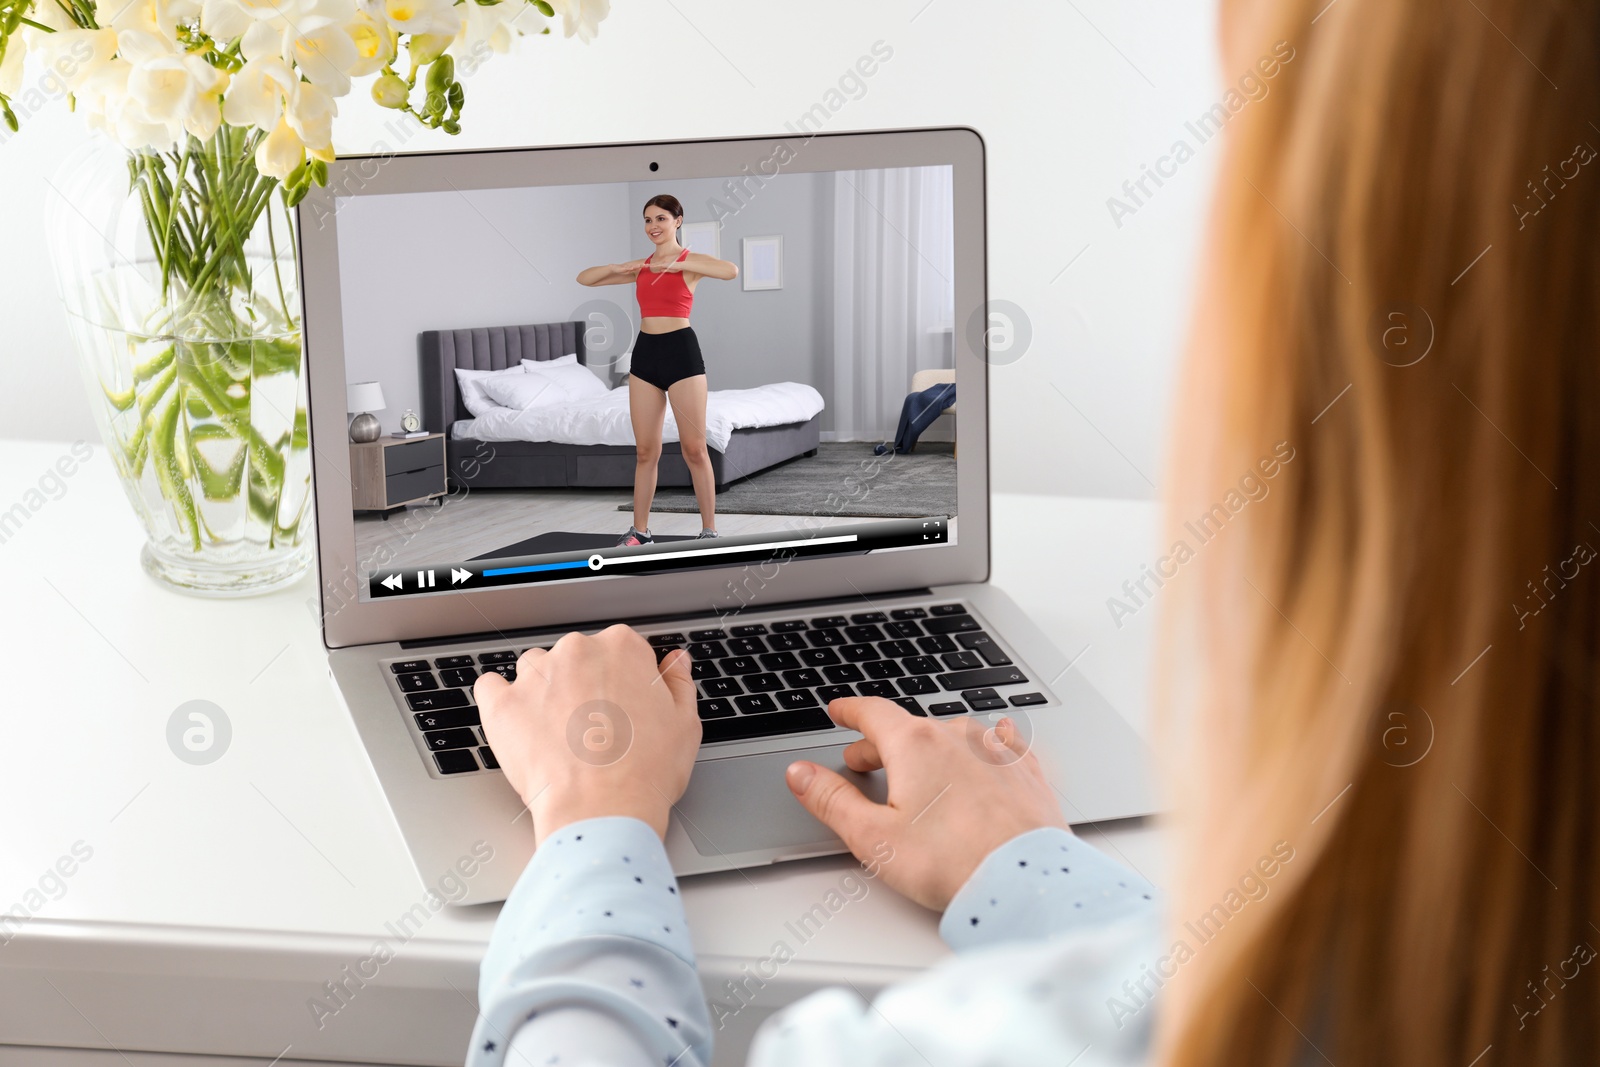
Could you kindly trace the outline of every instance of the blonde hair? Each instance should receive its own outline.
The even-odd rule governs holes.
[[[1247,70],[1279,40],[1296,51],[1269,95],[1229,121],[1168,476],[1168,543],[1187,540],[1193,557],[1167,586],[1161,702],[1181,833],[1171,939],[1189,948],[1163,992],[1157,1058],[1174,1065],[1325,1063],[1429,1067],[1591,1061],[1600,1042],[1600,974],[1581,973],[1600,942],[1600,751],[1600,572],[1591,562],[1600,543],[1600,159],[1599,16],[1595,5],[1484,0],[1223,0],[1223,73]],[[1284,444],[1293,454],[1271,477],[1271,495],[1223,518],[1203,543],[1191,524]],[[1226,895],[1276,847],[1291,852],[1246,907]],[[1201,941],[1192,922],[1213,914],[1218,933]]]

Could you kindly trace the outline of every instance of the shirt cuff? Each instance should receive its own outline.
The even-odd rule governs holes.
[[[1107,924],[1139,912],[1157,911],[1156,890],[1145,878],[1123,867],[1062,828],[1046,827],[1022,833],[989,853],[950,902],[940,922],[939,935],[955,951],[1012,941],[1039,940],[1077,929]]]
[[[659,837],[643,820],[622,816],[608,816],[574,822],[550,835],[534,854],[503,906],[480,971],[479,1004],[488,1003],[496,989],[511,980],[511,971],[520,960],[555,944],[597,935],[630,938],[658,945],[693,968],[695,960],[679,889]]]

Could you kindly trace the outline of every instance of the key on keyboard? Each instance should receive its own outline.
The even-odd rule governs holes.
[[[419,728],[425,731],[474,726],[480,725],[479,710],[475,707],[469,708],[449,709],[433,712],[422,712],[414,713],[414,718]]]
[[[1004,667],[982,668],[938,675],[937,680],[944,690],[963,690],[972,688],[1028,682],[1027,677],[1015,667]]]
[[[412,711],[421,711],[465,707],[469,703],[466,696],[459,688],[441,691],[407,694],[407,702]]]
[[[827,730],[835,727],[822,708],[712,719],[703,723],[703,743],[771,736],[788,733]]]

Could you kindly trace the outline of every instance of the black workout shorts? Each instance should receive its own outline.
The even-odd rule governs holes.
[[[678,381],[707,373],[698,342],[692,327],[686,327],[660,334],[639,333],[631,355],[630,374],[653,386],[665,390]]]

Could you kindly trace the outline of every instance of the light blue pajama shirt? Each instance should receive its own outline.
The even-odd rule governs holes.
[[[776,1013],[758,1032],[748,1062],[754,1067],[848,1064],[1069,1064],[1082,1066],[1143,1063],[1149,1037],[1161,925],[1161,904],[1152,885],[1062,829],[1046,828],[1023,833],[991,852],[951,901],[938,930],[957,955],[911,981],[888,988],[870,1006],[849,990],[823,989]],[[467,1067],[706,1067],[711,1061],[713,1035],[678,888],[660,840],[646,823],[627,817],[603,817],[570,824],[547,839],[524,871],[498,918],[479,976],[480,1014],[467,1058]]]

